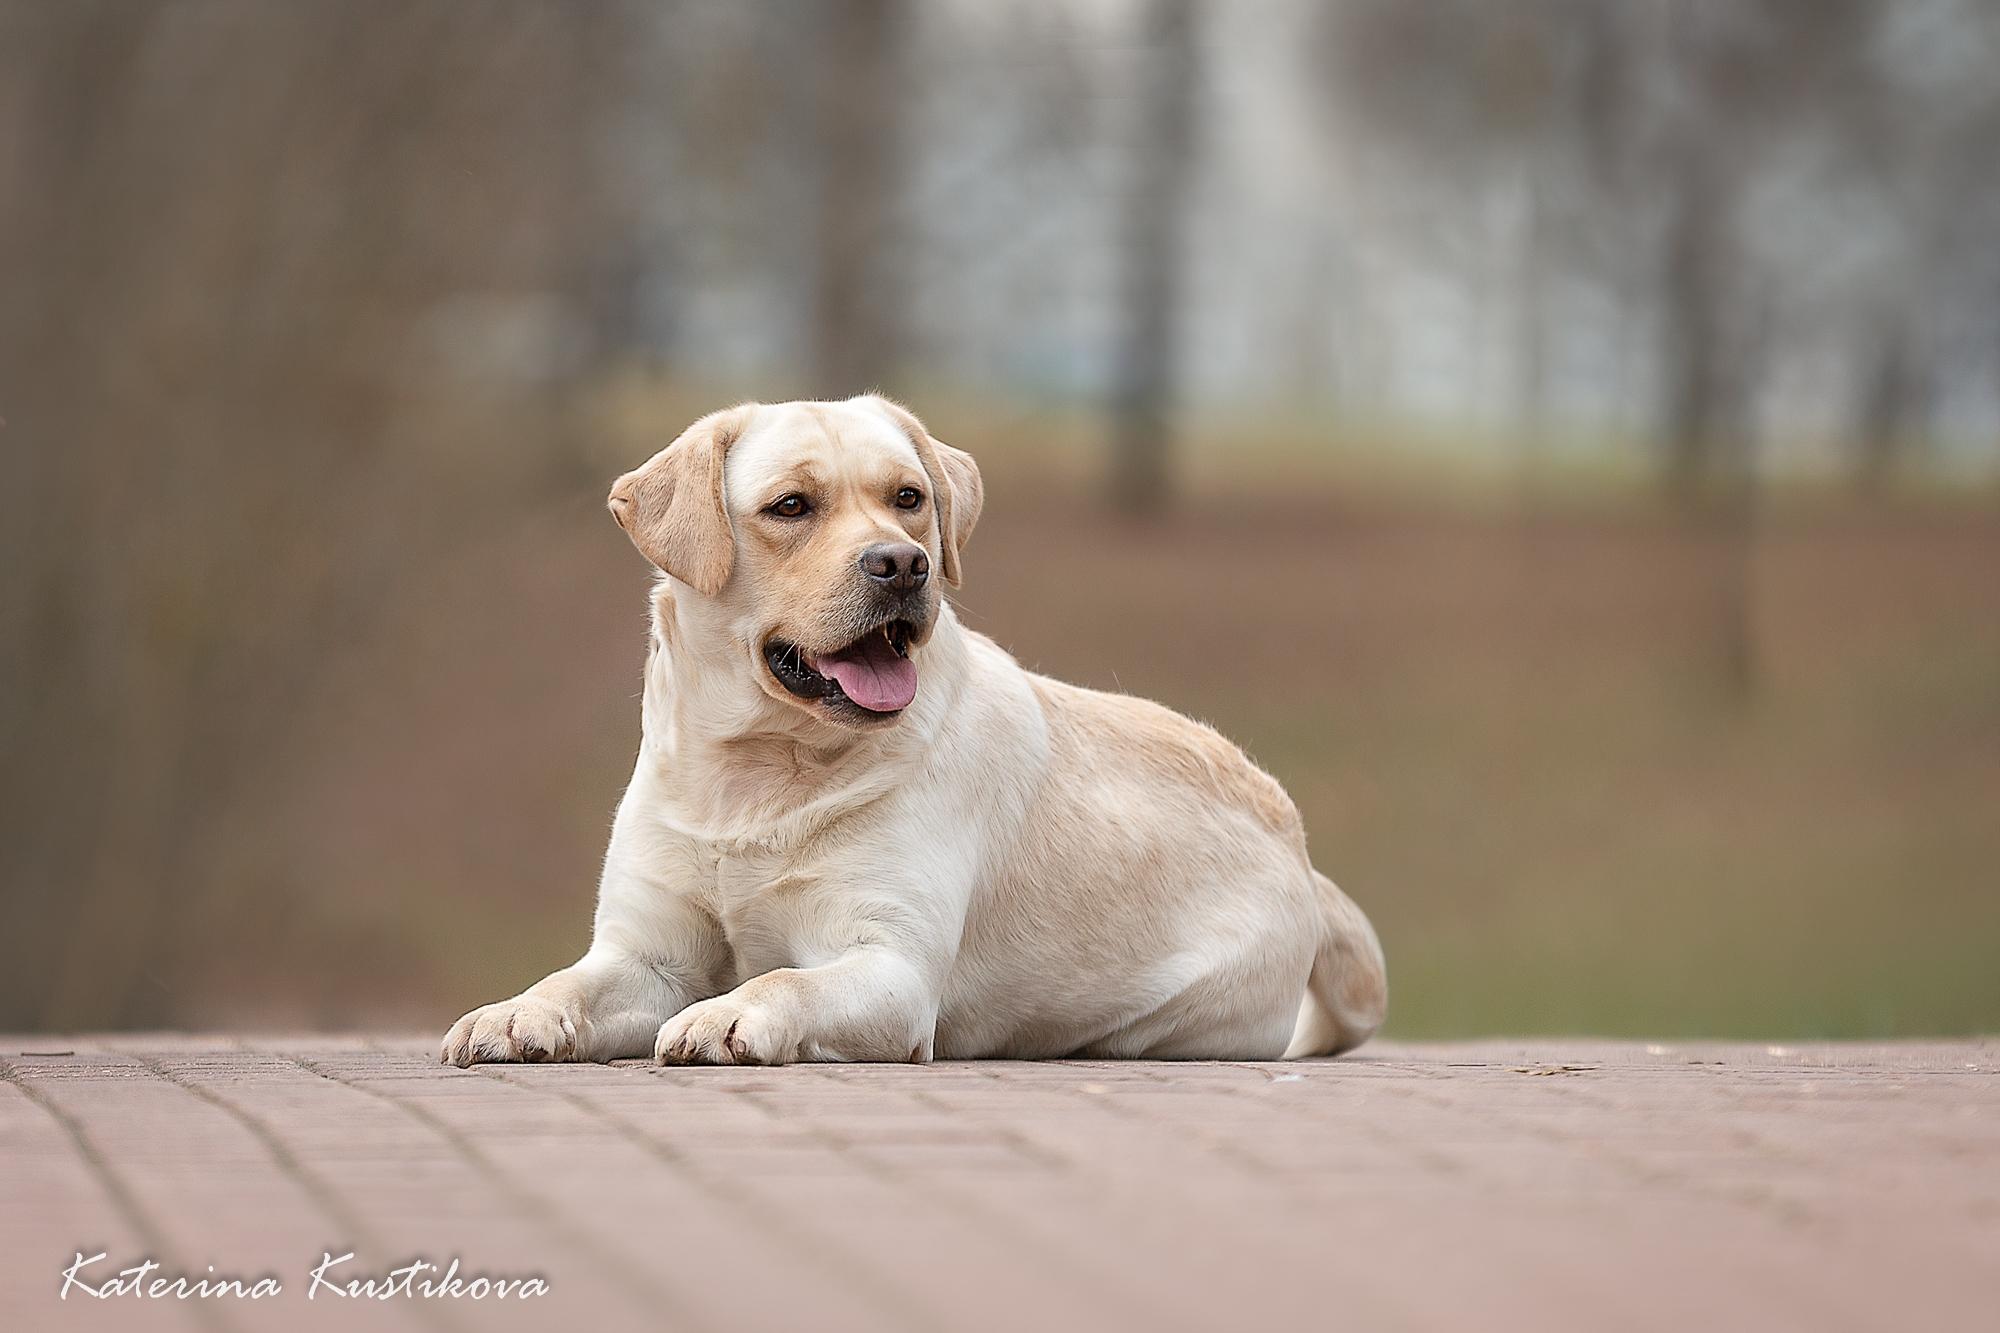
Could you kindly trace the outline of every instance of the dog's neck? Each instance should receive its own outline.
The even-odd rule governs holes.
[[[967,650],[962,629],[946,604],[928,640],[914,652],[921,679],[917,698],[893,724],[863,731],[819,719],[766,690],[762,656],[682,603],[664,582],[654,597],[653,635],[643,695],[643,754],[669,819],[688,831],[724,839],[763,839],[784,828],[803,828],[869,803],[891,788],[909,760],[921,754],[962,688]]]

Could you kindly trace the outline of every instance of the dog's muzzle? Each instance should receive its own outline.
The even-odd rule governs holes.
[[[913,575],[906,564],[900,571],[901,587],[889,577],[871,577],[872,594],[865,603],[873,609],[863,622],[867,627],[846,643],[829,649],[814,650],[778,637],[765,642],[761,653],[773,677],[794,697],[818,701],[854,720],[876,720],[898,714],[915,699],[919,671],[910,651],[927,638],[937,613],[936,600],[925,592],[921,575]]]

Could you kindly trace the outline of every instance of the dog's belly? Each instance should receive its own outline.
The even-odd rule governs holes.
[[[934,1058],[1277,1058],[1289,1042],[1310,971],[1316,936],[1276,880],[1292,876],[1291,867],[1273,867],[1265,877],[1249,872],[1236,890],[1175,916],[1104,922],[1111,929],[1093,939],[1033,931],[1017,900],[987,919],[975,920],[944,990],[934,1040]]]
[[[1298,950],[1295,957],[1265,959],[1247,958],[1201,970],[1182,959],[1171,960],[1147,975],[1106,979],[1102,992],[1078,997],[1058,1011],[1019,1006],[1020,987],[995,992],[993,1004],[948,992],[937,1023],[932,1056],[937,1059],[1152,1058],[1163,1059],[1277,1059],[1291,1040],[1311,961]]]

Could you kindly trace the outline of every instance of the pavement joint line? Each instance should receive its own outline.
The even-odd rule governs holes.
[[[916,1327],[1022,1328],[1159,1326],[1126,1292],[1157,1302],[1184,1326],[1317,1327],[1331,1309],[1359,1328],[1481,1323],[1543,1327],[1983,1328],[1991,1313],[1990,1266],[2000,1240],[2000,1084],[1991,1077],[1994,1039],[1806,1046],[1775,1061],[1749,1043],[1707,1043],[1677,1052],[1595,1038],[1383,1045],[1379,1061],[942,1063],[937,1067],[664,1070],[627,1064],[441,1069],[428,1037],[131,1033],[79,1035],[80,1059],[54,1055],[67,1038],[0,1037],[0,1121],[16,1151],[6,1223],[18,1253],[0,1272],[0,1317],[36,1327],[89,1312],[60,1309],[36,1233],[50,1224],[98,1233],[86,1250],[138,1251],[152,1221],[161,1261],[258,1238],[265,1217],[290,1237],[328,1226],[325,1209],[247,1126],[176,1079],[251,1115],[363,1221],[396,1242],[421,1238],[428,1218],[495,1261],[534,1258],[569,1299],[527,1313],[558,1329],[675,1328],[683,1320],[604,1281],[569,1235],[673,1288],[709,1333],[748,1324],[902,1333]],[[883,1264],[902,1328],[799,1256],[785,1233],[710,1202],[698,1170],[752,1209],[786,1209],[791,1229],[855,1246]],[[504,1178],[470,1167],[424,1111],[461,1133]],[[194,1300],[258,1329],[265,1310]],[[1543,1079],[1511,1071],[1596,1065],[1591,1072]],[[1275,1165],[1275,1183],[1232,1159],[1232,1150]],[[1428,1150],[1465,1163],[1455,1174],[1420,1159]]]
[[[1449,1178],[1465,1178],[1471,1175],[1470,1167],[1449,1154],[1420,1143],[1415,1144],[1391,1133],[1372,1119],[1363,1117],[1357,1121],[1370,1140],[1399,1154],[1427,1170]],[[1233,1084],[1221,1084],[1217,1089],[1228,1095],[1240,1097],[1253,1096],[1247,1090]]]
[[[208,1086],[194,1082],[156,1058],[107,1044],[104,1050],[141,1064],[160,1078],[226,1114],[243,1126],[270,1155],[282,1175],[292,1180],[332,1224],[344,1231],[351,1242],[348,1249],[387,1252],[385,1239],[353,1211],[330,1183],[309,1167],[283,1142],[268,1123]],[[469,1327],[448,1310],[427,1302],[415,1307],[420,1321],[445,1330],[462,1330]],[[264,1055],[235,1041],[235,1048],[244,1054]]]
[[[1782,1225],[1798,1225],[1802,1219],[1793,1205],[1757,1186],[1703,1188],[1696,1182],[1674,1177],[1672,1173],[1656,1169],[1622,1150],[1604,1151],[1601,1144],[1597,1152],[1583,1154],[1627,1171],[1636,1184],[1666,1183],[1692,1195],[1709,1198],[1734,1206],[1749,1205],[1750,1210]],[[1551,1133],[1538,1120],[1513,1112],[1484,1107],[1489,1123],[1498,1123],[1542,1141],[1573,1149],[1574,1145],[1567,1137]],[[1455,1115],[1469,1109],[1425,1087],[1393,1088],[1400,1095]],[[1623,1109],[1572,1086],[1563,1086],[1560,1095],[1572,1100],[1583,1100],[1601,1110],[1620,1113]],[[1222,1091],[1235,1095],[1250,1095],[1234,1085],[1222,1085]],[[1379,1136],[1381,1127],[1362,1122]],[[1458,1168],[1469,1174],[1470,1168]]]
[[[1770,1194],[1765,1186],[1725,1186],[1707,1187],[1697,1181],[1667,1177],[1667,1181],[1692,1193],[1708,1193],[1713,1197],[1728,1198],[1735,1194],[1735,1201],[1770,1211],[1780,1221],[1810,1225],[1817,1221],[1808,1208]],[[1739,1146],[1753,1152],[1781,1160],[1794,1167],[1811,1169],[1811,1160],[1774,1139],[1742,1126],[1728,1126],[1728,1133],[1735,1137]],[[1563,1095],[1572,1100],[1622,1118],[1629,1112],[1627,1108],[1586,1086],[1565,1088]],[[1748,1106],[1739,1090],[1727,1090],[1725,1094],[1737,1108]]]
[[[594,1233],[577,1225],[562,1211],[497,1167],[487,1153],[468,1135],[426,1107],[369,1085],[341,1077],[309,1058],[280,1050],[277,1054],[313,1074],[390,1105],[435,1133],[466,1163],[513,1203],[523,1217],[545,1228],[568,1247],[586,1257],[594,1269],[606,1278],[610,1286],[645,1313],[658,1318],[662,1308],[673,1311],[673,1320],[682,1328],[696,1326],[672,1291],[648,1279],[643,1255],[637,1264],[608,1263]]]
[[[189,1272],[192,1266],[183,1249],[175,1243],[97,1146],[76,1116],[35,1087],[13,1061],[0,1057],[0,1079],[20,1089],[26,1098],[46,1114],[68,1137],[82,1162],[111,1199],[115,1208],[150,1252],[149,1256],[171,1263],[181,1272]],[[204,1302],[194,1305],[189,1313],[198,1325],[225,1333],[234,1333],[240,1326],[220,1307]]]
[[[1090,1091],[1091,1084],[1064,1084],[1061,1089],[1073,1096],[1087,1098],[1089,1104],[1101,1107],[1108,1114],[1161,1131],[1178,1140],[1196,1145],[1206,1153],[1241,1169],[1266,1187],[1292,1198],[1300,1197],[1300,1185],[1294,1173],[1272,1164],[1253,1153],[1242,1151],[1233,1142],[1210,1136],[1196,1136],[1174,1122],[1147,1114],[1137,1106],[1117,1098],[1115,1087],[1098,1093]],[[1157,1069],[1139,1065],[1135,1072],[1150,1082],[1176,1087],[1176,1082]],[[980,1071],[996,1081],[1003,1078],[998,1071]],[[1218,1085],[1222,1090],[1239,1091],[1228,1085]]]
[[[740,1213],[748,1211],[743,1200],[726,1189],[691,1155],[577,1091],[543,1087],[511,1077],[507,1065],[484,1064],[471,1067],[486,1078],[510,1088],[556,1098],[607,1124],[636,1147],[663,1162],[681,1168],[704,1193]],[[937,1326],[933,1323],[910,1323],[910,1312],[891,1298],[909,1294],[877,1282],[855,1282],[857,1271],[876,1277],[877,1262],[871,1255],[857,1255],[843,1243],[796,1229],[781,1210],[774,1214],[755,1214],[755,1220],[763,1229],[782,1231],[798,1252],[891,1318],[897,1325],[921,1330]],[[827,1251],[838,1248],[849,1263],[836,1263]],[[730,1090],[732,1096],[747,1097],[739,1090]],[[643,1080],[646,1071],[630,1070]]]
[[[920,1189],[902,1170],[878,1155],[866,1153],[850,1140],[809,1119],[801,1126],[808,1136],[899,1189],[929,1202],[948,1191],[954,1202],[977,1213],[1004,1236],[1034,1251],[1041,1259],[1078,1282],[1075,1259],[963,1188],[951,1189],[935,1179],[926,1179]],[[1150,1307],[1141,1294],[1128,1289],[1109,1291],[1086,1269],[1080,1280],[1083,1290],[1095,1296],[1109,1296],[1126,1303],[1126,1307]],[[768,1089],[760,1087],[728,1087],[728,1095],[757,1106],[782,1124],[794,1121],[767,1100]],[[803,1064],[793,1067],[799,1077],[811,1076],[824,1083],[837,1086],[847,1074],[844,1066]],[[1153,1328],[1176,1326],[1169,1313],[1156,1308],[1146,1308],[1146,1316]],[[673,1070],[650,1063],[634,1072],[671,1081]],[[993,1077],[991,1071],[979,1069],[980,1077]],[[933,1097],[930,1104],[942,1107]]]
[[[1043,1144],[1038,1143],[1011,1124],[990,1126],[993,1132],[1015,1150],[1045,1169],[1059,1170],[1072,1168],[1074,1164],[1067,1156]],[[925,1089],[912,1089],[911,1096],[944,1116],[957,1115],[957,1110],[939,1098],[936,1093]]]
[[[1072,1255],[1009,1215],[993,1208],[971,1190],[932,1178],[916,1183],[898,1166],[891,1165],[883,1174],[902,1190],[930,1200],[947,1193],[959,1207],[977,1213],[984,1222],[1015,1243],[1022,1246],[1095,1298],[1123,1302],[1127,1313],[1143,1312],[1143,1323],[1152,1328],[1177,1326],[1170,1313],[1159,1309],[1141,1293],[1127,1289],[1108,1289],[1088,1265],[1079,1265]],[[911,1092],[941,1114],[951,1115],[951,1107],[917,1088]],[[852,1146],[814,1123],[807,1132],[824,1135],[839,1152]],[[830,1065],[816,1068],[822,1082],[836,1082],[842,1077]]]
[[[1637,1185],[1664,1185],[1695,1197],[1704,1197],[1747,1208],[1785,1226],[1810,1225],[1814,1220],[1809,1210],[1770,1194],[1764,1187],[1711,1186],[1603,1141],[1592,1142],[1584,1156],[1607,1163],[1625,1173]],[[1513,1111],[1489,1106],[1481,1109],[1489,1123],[1505,1125],[1540,1142],[1575,1152],[1578,1146],[1573,1136],[1556,1132],[1537,1119]],[[1429,1090],[1411,1087],[1396,1089],[1397,1094],[1456,1114],[1465,1108]],[[1600,1101],[1593,1104],[1623,1116],[1624,1108]],[[1583,1090],[1565,1087],[1562,1095],[1574,1097]]]

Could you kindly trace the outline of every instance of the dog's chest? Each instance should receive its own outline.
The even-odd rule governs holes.
[[[800,938],[805,932],[804,899],[815,878],[801,873],[788,856],[778,852],[740,845],[716,852],[714,863],[715,913],[734,957],[739,980],[781,967],[810,965],[801,955]]]

